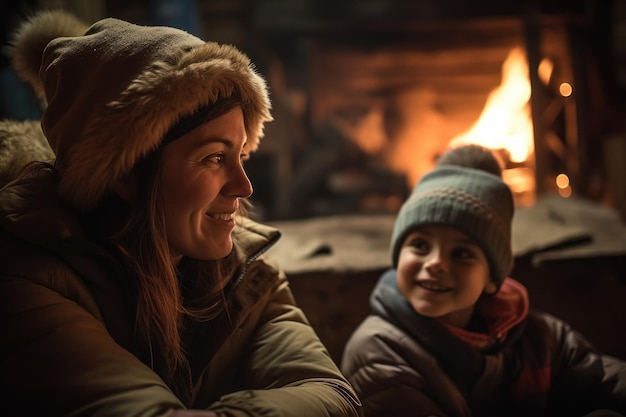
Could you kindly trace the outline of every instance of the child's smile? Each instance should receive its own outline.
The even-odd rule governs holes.
[[[427,280],[418,280],[416,284],[426,290],[436,292],[446,292],[451,291],[451,288],[440,284],[435,281]]]
[[[397,272],[398,286],[416,312],[425,316],[439,318],[459,327],[465,327],[469,321],[476,302],[482,293],[495,287],[490,277],[489,264],[483,251],[470,237],[455,229],[445,226],[421,226],[407,236],[400,251]]]

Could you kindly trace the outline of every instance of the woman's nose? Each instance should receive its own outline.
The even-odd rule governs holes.
[[[252,185],[244,169],[243,165],[239,164],[238,166],[233,169],[229,183],[229,188],[228,193],[237,197],[243,198],[247,198],[251,196],[253,192]]]

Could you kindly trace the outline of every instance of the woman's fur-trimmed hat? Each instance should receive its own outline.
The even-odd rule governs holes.
[[[159,146],[166,132],[181,119],[192,115],[199,109],[214,102],[219,98],[237,94],[242,100],[244,118],[251,150],[255,151],[263,134],[264,123],[272,120],[267,86],[264,80],[255,70],[248,57],[233,46],[204,41],[184,31],[169,27],[141,26],[113,18],[102,19],[89,27],[65,11],[42,11],[24,23],[13,36],[10,46],[13,67],[47,104],[41,124],[50,145],[56,156],[55,166],[60,172],[59,193],[68,201],[83,210],[93,208],[121,177],[130,172],[138,160]]]
[[[464,233],[474,240],[482,249],[489,263],[492,279],[499,287],[512,270],[514,261],[511,244],[511,230],[514,211],[514,199],[509,186],[502,180],[500,163],[489,149],[471,144],[453,148],[443,155],[434,169],[423,176],[399,211],[392,234],[391,245],[391,254],[393,266],[397,268],[400,250],[408,233],[419,226],[430,225],[450,226]]]

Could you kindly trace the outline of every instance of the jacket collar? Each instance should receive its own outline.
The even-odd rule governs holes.
[[[510,278],[506,278],[498,292],[493,295],[483,295],[476,304],[476,311],[482,318],[487,328],[486,332],[476,332],[449,325],[442,321],[439,322],[446,327],[458,337],[477,349],[488,350],[506,342],[508,334],[526,319],[529,309],[529,301],[526,289],[522,284]]]
[[[484,357],[476,350],[460,339],[455,336],[436,320],[418,314],[400,292],[396,282],[396,269],[390,269],[384,273],[372,293],[370,300],[373,313],[380,316],[405,332],[414,340],[420,344],[436,358],[445,372],[463,392],[469,392],[472,383],[478,379],[484,368]]]

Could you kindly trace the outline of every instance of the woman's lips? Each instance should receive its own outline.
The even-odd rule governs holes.
[[[232,213],[220,213],[208,214],[207,212],[207,216],[212,220],[218,223],[226,226],[231,228],[234,227],[235,223],[235,214],[234,212]]]
[[[235,213],[219,213],[217,214],[208,214],[208,216],[214,219],[219,220],[226,221],[235,219],[234,218]]]

